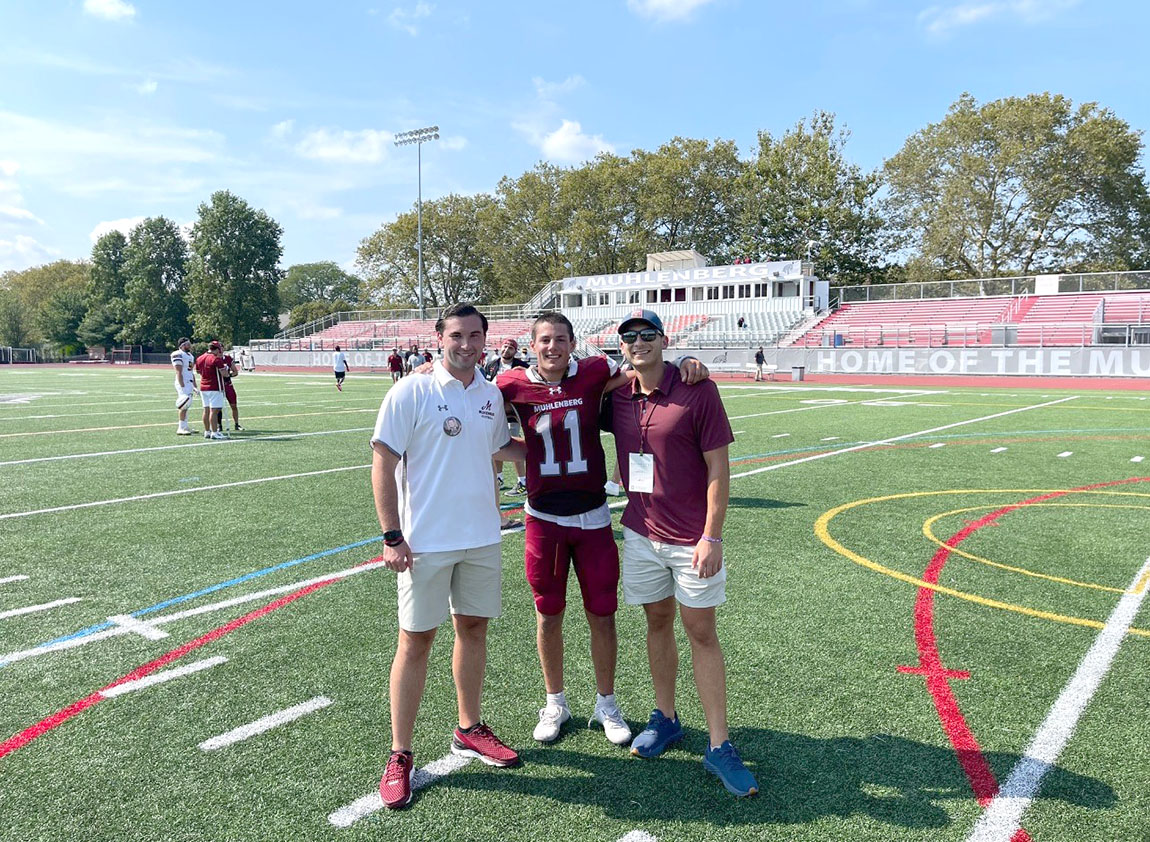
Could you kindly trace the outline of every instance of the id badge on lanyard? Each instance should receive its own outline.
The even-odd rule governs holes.
[[[637,453],[631,452],[629,456],[629,472],[628,491],[644,493],[653,493],[654,467],[654,459],[652,454],[646,453]]]

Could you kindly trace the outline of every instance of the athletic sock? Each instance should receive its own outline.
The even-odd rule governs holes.
[[[598,693],[596,695],[596,706],[612,706],[616,704],[614,692],[605,696]]]
[[[562,690],[555,694],[549,693],[546,694],[546,705],[554,704],[560,706],[567,706],[567,701],[565,697],[565,692]]]

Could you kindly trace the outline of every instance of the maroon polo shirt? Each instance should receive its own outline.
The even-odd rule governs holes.
[[[653,493],[628,492],[628,502],[622,518],[623,525],[653,540],[680,545],[692,545],[698,542],[705,527],[707,511],[707,469],[703,453],[731,444],[733,434],[716,385],[709,379],[693,386],[685,385],[677,368],[668,362],[660,385],[646,397],[640,392],[638,379],[612,393],[611,419],[624,486],[630,488],[629,453],[642,451],[654,455]]]

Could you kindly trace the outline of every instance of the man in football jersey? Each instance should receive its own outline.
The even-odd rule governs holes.
[[[214,340],[209,345],[209,350],[196,359],[195,370],[200,378],[200,390],[203,412],[204,437],[210,439],[221,439],[225,438],[219,428],[218,416],[215,410],[222,410],[224,400],[223,379],[221,370],[225,368],[221,343]]]
[[[387,361],[393,384],[403,377],[404,371],[404,365],[403,360],[399,354],[398,348],[394,348],[387,360]]]
[[[590,722],[601,722],[608,740],[617,745],[628,744],[632,735],[614,696],[617,644],[615,617],[619,576],[619,560],[604,489],[607,478],[598,420],[603,395],[631,381],[609,358],[598,356],[577,360],[570,358],[575,338],[571,322],[557,311],[541,314],[532,326],[531,350],[537,357],[536,366],[508,369],[496,379],[506,403],[513,405],[520,419],[527,448],[527,480],[525,569],[534,597],[537,614],[537,644],[547,697],[533,735],[539,742],[554,742],[571,713],[564,691],[564,649],[562,629],[569,569],[573,562],[590,628],[591,652],[598,693]],[[681,362],[684,379],[692,382],[706,376],[706,368],[689,357]]]
[[[193,432],[187,422],[187,414],[192,402],[195,389],[195,378],[193,372],[194,358],[190,352],[191,343],[189,338],[181,337],[178,342],[177,350],[171,352],[170,358],[175,371],[176,407],[180,416],[176,435],[191,435]]]
[[[239,374],[234,358],[229,354],[224,353],[222,357],[226,367],[220,371],[224,388],[224,395],[231,411],[234,429],[243,432],[244,428],[240,425],[238,415],[237,396],[231,379]],[[222,419],[223,409],[217,411],[217,427],[223,432],[224,426]]]

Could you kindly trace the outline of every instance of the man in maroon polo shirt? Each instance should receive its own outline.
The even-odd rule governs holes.
[[[728,504],[730,475],[727,449],[734,437],[716,386],[710,380],[688,388],[675,369],[662,360],[667,341],[661,320],[650,310],[636,310],[618,326],[624,353],[639,377],[613,393],[609,413],[628,501],[622,520],[624,535],[622,575],[625,602],[644,605],[647,623],[647,645],[656,705],[647,726],[631,743],[632,755],[653,758],[684,736],[674,705],[678,655],[673,627],[676,603],[690,644],[696,688],[707,720],[710,742],[702,762],[735,796],[755,795],[759,784],[743,764],[728,738],[724,658],[716,631],[716,607],[724,602],[726,574],[722,551],[722,529]]]

